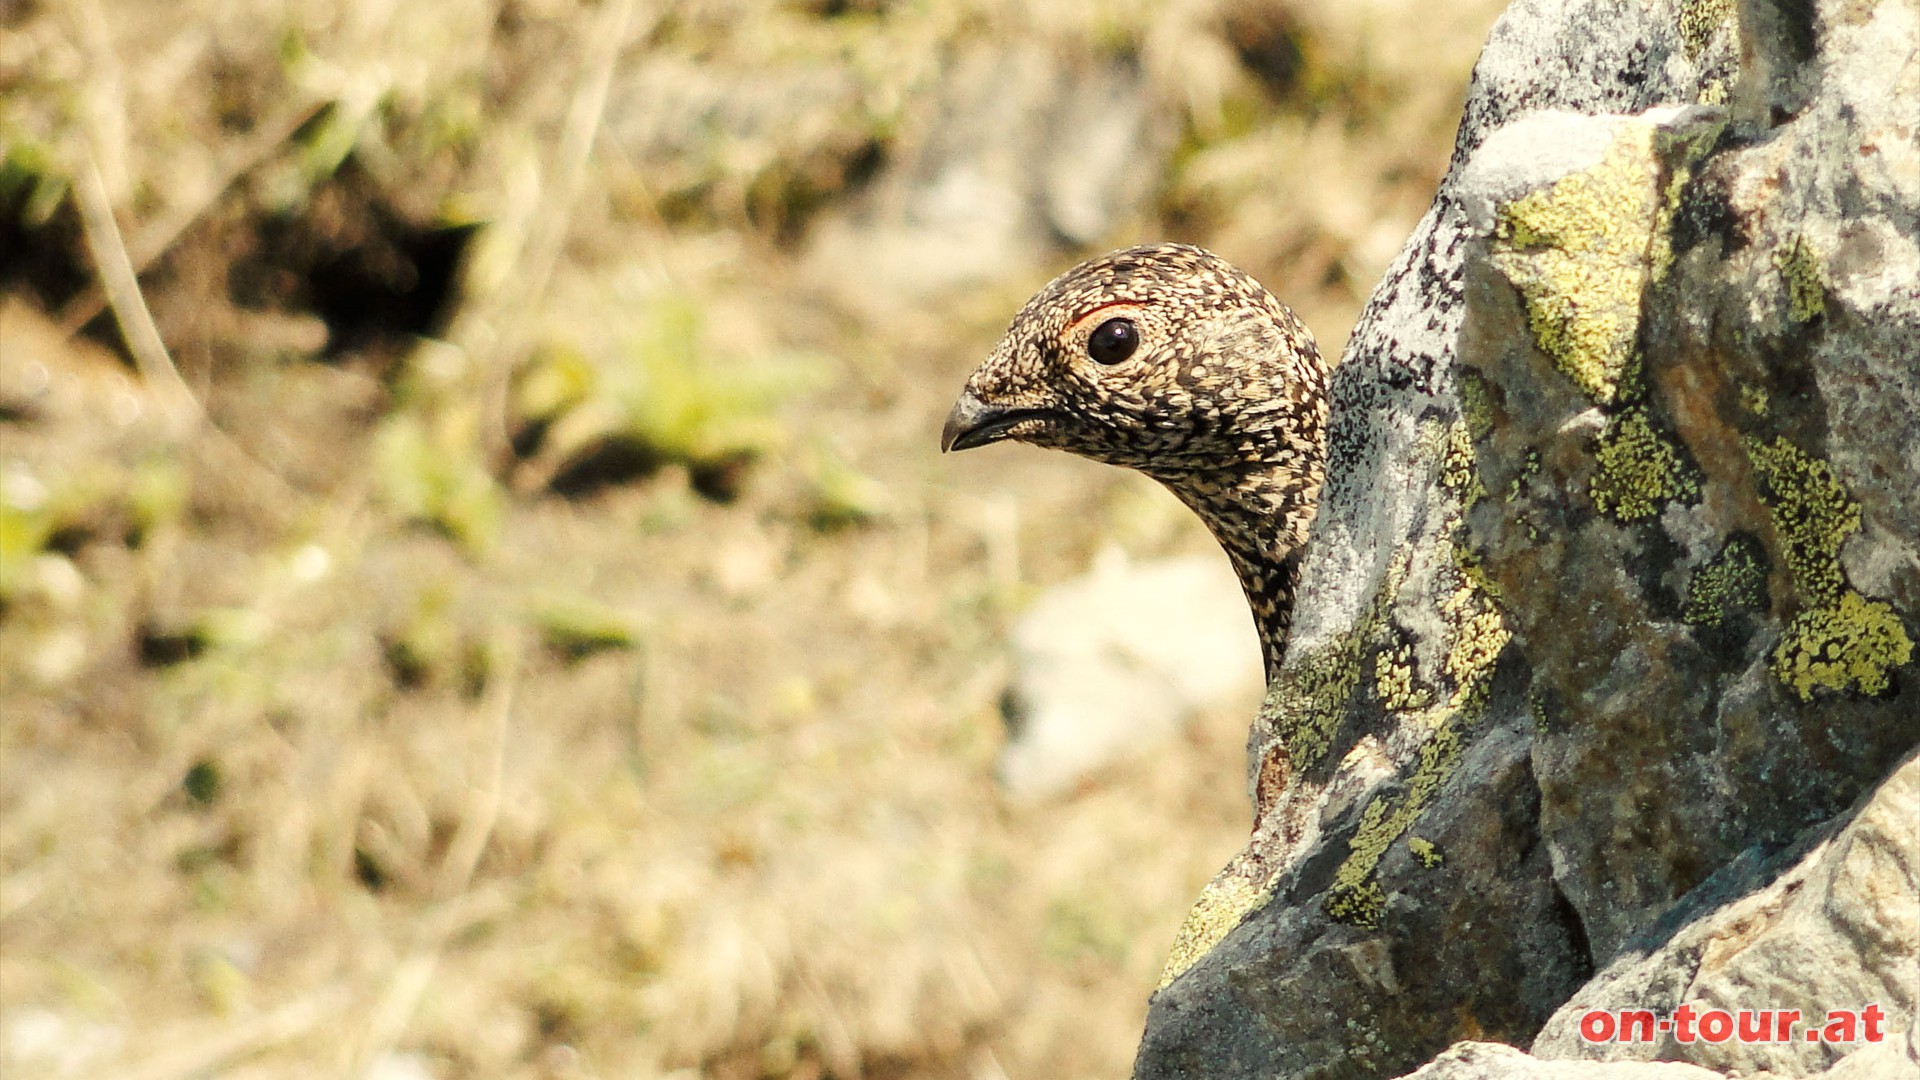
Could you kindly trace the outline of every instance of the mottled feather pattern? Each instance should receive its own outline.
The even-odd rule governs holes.
[[[1009,438],[1139,470],[1163,483],[1201,517],[1231,558],[1253,609],[1270,678],[1278,665],[1291,619],[1299,559],[1324,473],[1327,390],[1326,368],[1306,326],[1252,277],[1199,247],[1163,244],[1125,249],[1077,265],[1048,284],[1021,308],[993,353],[970,377],[945,431],[943,445],[955,450]],[[1139,344],[1124,360],[1104,364],[1091,356],[1090,336],[1114,318],[1129,322]]]

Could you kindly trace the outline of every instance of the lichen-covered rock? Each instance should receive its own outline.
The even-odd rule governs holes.
[[[1784,124],[1783,75],[1748,74],[1727,110],[1699,108],[1622,117],[1539,114],[1492,136],[1465,176],[1474,229],[1460,361],[1485,416],[1478,463],[1492,497],[1474,508],[1472,524],[1490,576],[1517,599],[1508,608],[1530,664],[1541,739],[1534,755],[1543,795],[1542,832],[1599,958],[1748,845],[1779,846],[1871,783],[1920,735],[1920,708],[1893,685],[1910,659],[1917,533],[1888,510],[1895,475],[1914,488],[1912,419],[1861,431],[1862,411],[1848,398],[1820,392],[1823,370],[1913,393],[1919,304],[1882,290],[1868,303],[1826,297],[1813,254],[1841,234],[1908,231],[1920,188],[1833,173],[1832,158],[1857,160],[1858,139],[1886,140],[1896,97],[1846,102],[1860,72],[1914,24],[1895,4],[1859,28],[1826,27],[1824,52],[1801,62],[1830,89]],[[1844,476],[1827,447],[1844,441],[1865,465]],[[1873,567],[1907,566],[1856,583],[1842,553]],[[1618,269],[1621,247],[1636,245],[1640,278]],[[1596,264],[1624,284],[1615,293],[1594,287]],[[1845,116],[1855,123],[1853,152],[1834,141]],[[1906,324],[1904,345],[1869,327]],[[1510,164],[1517,159],[1546,165],[1529,178]],[[1861,486],[1880,488],[1870,517]],[[1907,259],[1906,281],[1920,281],[1920,262]],[[1788,61],[1757,36],[1760,55]]]
[[[1920,85],[1907,58],[1920,30],[1915,4],[1656,2],[1634,5],[1518,2],[1503,15],[1480,59],[1451,170],[1430,211],[1370,303],[1335,374],[1329,474],[1307,559],[1293,641],[1249,739],[1254,835],[1195,905],[1151,1008],[1136,1076],[1376,1077],[1404,1072],[1460,1038],[1525,1043],[1591,974],[1668,925],[1676,904],[1736,860],[1768,861],[1845,812],[1920,741],[1913,640],[1920,628],[1920,185]],[[1806,991],[1826,1007],[1860,1007],[1845,972]],[[1812,1066],[1763,1054],[1747,1068]]]

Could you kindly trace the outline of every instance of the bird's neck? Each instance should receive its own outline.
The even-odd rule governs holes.
[[[1255,463],[1224,470],[1144,470],[1167,487],[1199,516],[1226,552],[1247,597],[1261,645],[1267,679],[1270,683],[1277,673],[1292,620],[1301,557],[1319,486],[1318,474],[1305,479],[1293,468]]]

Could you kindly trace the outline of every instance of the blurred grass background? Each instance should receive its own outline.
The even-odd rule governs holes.
[[[1013,450],[940,460],[936,431],[958,385],[1029,291],[1079,256],[1151,238],[1201,242],[1249,268],[1303,313],[1332,354],[1445,165],[1468,68],[1497,5],[1321,1],[686,0],[0,0],[0,1068],[10,1077],[1099,1077],[1125,1072],[1164,952],[1190,900],[1244,838],[1243,706],[1202,719],[1178,745],[1038,805],[1009,802],[994,786],[1005,626],[1037,587],[1078,574],[1103,542],[1143,554],[1209,550],[1203,531],[1147,482],[1061,456]]]

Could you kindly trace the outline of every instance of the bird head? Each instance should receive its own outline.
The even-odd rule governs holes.
[[[1077,265],[1047,285],[1019,311],[994,351],[969,378],[941,433],[943,451],[962,450],[1010,439],[1162,475],[1204,473],[1280,462],[1317,446],[1324,415],[1324,372],[1311,336],[1299,320],[1251,276],[1205,250],[1186,245],[1164,244],[1124,249]]]

